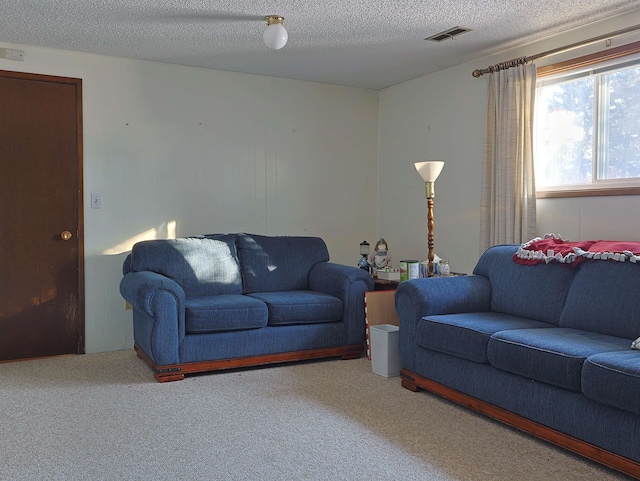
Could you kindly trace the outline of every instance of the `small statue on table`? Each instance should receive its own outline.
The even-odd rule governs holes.
[[[369,257],[369,263],[373,268],[378,270],[392,267],[391,266],[391,254],[389,250],[388,244],[384,238],[380,238],[376,243],[374,252],[371,253]]]

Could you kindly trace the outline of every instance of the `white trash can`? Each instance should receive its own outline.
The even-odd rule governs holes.
[[[372,369],[374,373],[386,377],[394,377],[399,376],[400,372],[399,337],[399,327],[388,324],[370,326],[371,356]]]

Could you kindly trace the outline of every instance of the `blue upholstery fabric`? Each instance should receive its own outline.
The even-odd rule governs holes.
[[[238,234],[237,242],[244,286],[244,293],[284,291],[295,290],[309,290],[309,271],[317,262],[325,262],[329,260],[329,255],[326,245],[322,239],[315,237],[264,236],[249,234]]]
[[[345,342],[344,337],[345,327],[343,322],[332,322],[330,323],[304,324],[277,326],[269,326],[259,329],[251,329],[238,331],[191,335],[186,336],[180,348],[180,357],[189,362],[210,361],[260,355],[344,346]]]
[[[140,272],[131,272],[124,276],[120,284],[120,291],[124,298],[128,300],[133,306],[153,316],[156,314],[154,307],[156,306],[154,297],[161,292],[165,292],[174,298],[177,309],[184,309],[185,293],[183,289],[178,283],[171,279],[155,272],[147,271]]]
[[[183,289],[174,281],[158,273],[146,271],[140,272],[130,272],[122,278],[120,285],[120,293],[133,305],[134,338],[143,350],[159,364],[174,364],[179,362],[179,354],[178,347],[185,337],[184,319],[185,294]]]
[[[225,295],[203,296],[186,298],[185,303],[186,310],[185,315],[185,329],[188,334],[239,330],[260,328],[267,325],[268,315],[267,306],[262,302],[247,296],[236,294],[229,294]]]
[[[220,235],[207,238],[199,237],[164,240],[153,240],[136,243],[133,247],[131,255],[131,267],[133,271],[153,271],[173,280],[183,288],[187,296],[203,296],[219,294],[242,294],[242,280],[234,243],[235,235]]]
[[[497,369],[489,364],[478,363],[437,352],[419,348],[415,354],[416,372],[430,379],[546,426],[566,434],[640,462],[640,417],[630,412],[615,408],[587,399],[582,393],[553,386],[549,384],[531,381],[530,379]]]
[[[139,346],[153,359],[160,365],[175,364],[180,361],[179,344],[170,341],[180,338],[184,339],[184,335],[181,336],[183,323],[176,322],[169,324],[156,325],[155,321],[155,317],[145,312],[138,311],[134,306],[133,320],[134,328],[134,338]],[[154,298],[154,303],[158,307],[154,310],[157,316],[161,316],[164,318],[175,318],[176,307],[175,300],[171,295],[166,292],[159,292]],[[184,316],[180,316],[182,320]]]
[[[525,265],[519,264],[511,260],[511,256],[517,251],[518,245],[503,245],[489,248],[480,258],[474,270],[474,274],[481,275],[491,280],[491,310],[497,312],[543,321],[557,325],[561,314],[567,293],[577,270],[560,264],[547,264]]]
[[[590,356],[585,363],[582,373],[582,391],[586,397],[597,402],[635,413],[640,415],[640,351],[628,349],[623,351],[603,353]]]
[[[547,328],[555,326],[543,322],[492,312],[475,313],[448,314],[425,317],[418,325],[417,332],[417,341],[420,346],[480,363],[488,363],[487,347],[492,334],[507,329]]]
[[[245,297],[254,298],[267,305],[268,311],[268,325],[304,324],[308,323],[329,322],[339,321],[342,317],[343,309],[343,304],[341,300],[330,295],[311,291],[299,290],[295,291],[288,291],[255,293],[249,294]]]
[[[185,293],[181,287],[174,281],[155,272],[144,271],[142,272],[130,272],[122,278],[120,285],[120,293],[133,305],[134,338],[140,347],[159,364],[174,364],[179,362],[179,355],[178,346],[185,338],[184,319]]]
[[[341,318],[344,324],[345,343],[349,345],[365,343],[364,293],[374,289],[374,282],[371,276],[365,271],[358,268],[354,269],[350,266],[327,262],[319,262],[312,267],[309,274],[309,284],[311,290],[328,294],[341,300],[343,305],[343,312]]]
[[[497,368],[532,379],[580,392],[582,367],[587,357],[597,353],[629,349],[629,341],[614,337],[586,331],[554,327],[547,329],[520,329],[496,332],[491,338],[488,345],[488,361]]]
[[[458,277],[426,278],[404,281],[399,284],[395,294],[395,307],[400,319],[399,343],[400,347],[401,367],[413,371],[415,353],[418,348],[418,337],[417,328],[423,317],[440,314],[489,311],[491,298],[491,287],[488,279],[480,276],[458,276]]]
[[[130,272],[131,272],[132,268],[131,253],[129,253],[125,258],[122,268],[122,274],[125,275]]]
[[[640,290],[640,264],[621,262],[596,260],[598,261],[586,261],[582,263],[569,291],[564,309],[560,318],[560,326],[578,328],[600,333],[626,338],[631,340],[640,336],[640,309],[637,302],[629,302],[628,300],[637,297]]]

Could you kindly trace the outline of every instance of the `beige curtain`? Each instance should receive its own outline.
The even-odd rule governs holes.
[[[489,81],[485,152],[481,201],[481,223],[480,252],[493,245],[508,243],[523,243],[536,236],[536,207],[533,156],[533,118],[535,94],[536,68],[534,63],[510,68],[491,73]]]

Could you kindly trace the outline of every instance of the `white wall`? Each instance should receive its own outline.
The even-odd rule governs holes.
[[[86,320],[86,352],[122,349],[133,346],[131,311],[126,311],[118,290],[122,262],[134,240],[222,232],[248,232],[273,235],[313,235],[325,238],[333,261],[356,265],[360,241],[376,236],[376,181],[378,98],[376,91],[216,71],[3,43],[2,47],[25,50],[25,62],[0,60],[0,69],[83,78],[84,149]],[[90,209],[90,193],[101,193],[102,209]]]
[[[486,107],[484,101],[486,87],[471,77],[467,65],[447,70],[384,90],[380,96],[379,171],[379,232],[388,242],[395,261],[403,258],[423,260],[427,259],[427,235],[426,218],[427,212],[424,183],[415,170],[413,163],[424,160],[445,160],[445,165],[435,185],[434,213],[435,219],[435,254],[449,261],[453,271],[464,271],[477,257],[477,237],[482,160],[484,127],[478,128],[471,119],[483,118]]]
[[[532,54],[639,23],[639,12],[426,76],[379,92],[375,91],[185,67],[4,43],[0,46],[25,50],[24,63],[0,59],[0,69],[83,78],[84,148],[86,319],[86,348],[88,352],[129,348],[132,344],[131,316],[118,292],[122,262],[134,239],[239,231],[278,235],[317,235],[326,239],[333,261],[349,264],[357,262],[359,242],[386,237],[395,263],[404,258],[426,259],[426,203],[423,184],[412,163],[433,158],[447,161],[436,186],[435,215],[436,254],[449,260],[454,271],[471,272],[479,254],[479,208],[486,101],[486,78],[472,79],[471,71],[514,57]],[[640,207],[640,198],[635,196],[539,200],[539,231],[559,233],[570,239],[603,238],[640,239],[640,226],[628,220]],[[89,195],[94,191],[102,194],[102,209],[90,209]],[[537,64],[552,63],[564,58],[556,56]],[[613,42],[613,46],[632,40],[626,36]]]
[[[436,183],[435,214],[435,254],[449,260],[452,270],[471,273],[479,255],[479,207],[485,131],[487,76],[476,79],[471,76],[473,70],[513,58],[535,54],[625,28],[640,23],[640,10],[497,55],[480,59],[382,90],[380,94],[378,233],[388,240],[395,261],[404,258],[427,259],[426,203],[423,183],[413,166],[413,162],[425,160],[445,160],[445,166]],[[640,208],[640,196],[543,199],[538,201],[538,233],[559,233],[568,240],[601,239],[640,239],[640,224],[630,221]],[[593,46],[538,60],[535,65],[541,66],[604,49],[604,41]],[[639,34],[628,34],[613,40],[612,47],[638,40]]]

